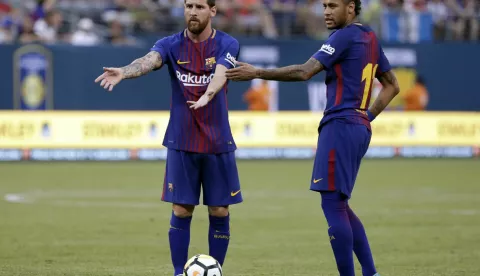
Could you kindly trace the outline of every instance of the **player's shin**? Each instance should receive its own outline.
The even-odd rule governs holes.
[[[348,215],[346,209],[347,204],[340,193],[336,192],[321,192],[322,202],[322,208],[328,224],[328,233],[340,276],[354,276],[353,243],[353,236]]]
[[[171,254],[172,263],[174,267],[174,275],[183,275],[183,270],[184,266],[188,259],[188,251],[190,240],[190,228],[192,216],[184,217],[177,217],[172,211],[172,215],[170,223],[171,225],[169,232],[169,239]]]
[[[228,212],[226,216],[216,216],[210,215],[209,218],[210,225],[209,228],[209,255],[213,257],[223,266],[228,248],[230,237],[230,228],[229,223],[230,217]]]
[[[365,230],[363,225],[359,218],[355,214],[351,208],[347,204],[347,211],[352,229],[353,235],[353,249],[362,267],[362,275],[367,276],[377,275],[371,251]]]

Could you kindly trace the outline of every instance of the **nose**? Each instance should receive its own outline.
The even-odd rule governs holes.
[[[198,12],[196,7],[192,7],[190,10],[190,15],[192,16],[196,16],[197,15],[197,11]]]
[[[324,14],[325,16],[330,15],[331,15],[331,9],[328,7],[327,6],[324,10]]]

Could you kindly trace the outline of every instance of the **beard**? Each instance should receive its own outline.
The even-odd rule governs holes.
[[[206,27],[208,24],[208,20],[206,20],[203,22],[198,19],[194,19],[194,20],[191,19],[187,21],[187,27],[190,32],[196,35],[197,35],[203,32],[203,31]]]

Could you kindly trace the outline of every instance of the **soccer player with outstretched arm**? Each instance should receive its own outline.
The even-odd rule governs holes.
[[[122,80],[141,76],[167,65],[171,80],[172,98],[169,122],[163,143],[168,149],[162,200],[173,203],[173,210],[170,222],[169,239],[174,275],[183,275],[183,267],[187,261],[190,238],[190,226],[194,209],[199,203],[201,188],[203,189],[203,204],[208,206],[210,226],[209,231],[209,254],[223,266],[230,238],[229,215],[229,205],[242,202],[242,198],[234,151],[236,147],[229,124],[227,104],[227,79],[225,75],[226,70],[235,66],[239,51],[239,44],[237,40],[225,33],[212,29],[211,20],[216,13],[215,0],[185,0],[185,19],[187,27],[184,31],[158,40],[147,55],[134,61],[130,65],[120,68],[104,68],[104,73],[95,80],[104,88],[110,90]]]
[[[325,20],[328,29],[335,30],[321,47],[306,63],[274,69],[260,69],[239,61],[237,68],[227,70],[227,78],[236,81],[243,81],[257,78],[266,80],[289,81],[305,81],[321,71],[326,70],[327,106],[318,128],[319,136],[310,189],[321,193],[323,211],[328,224],[328,233],[340,276],[354,276],[354,267],[353,252],[361,264],[364,276],[378,275],[376,270],[364,227],[348,204],[362,159],[368,149],[372,135],[370,122],[381,113],[394,97],[400,92],[396,78],[374,32],[370,28],[359,23],[357,17],[361,10],[361,0],[323,0]],[[370,106],[373,79],[378,78],[383,87],[376,101]]]

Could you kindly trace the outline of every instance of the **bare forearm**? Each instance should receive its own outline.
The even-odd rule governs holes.
[[[375,116],[377,116],[384,110],[397,94],[394,92],[394,88],[390,86],[388,87],[382,88],[378,96],[372,105],[369,109],[371,113]]]
[[[123,78],[126,79],[135,78],[147,74],[157,68],[160,68],[162,64],[162,59],[159,53],[154,52],[150,52],[145,56],[141,58],[134,60],[131,64],[121,68],[123,74]]]
[[[220,91],[225,84],[227,80],[228,79],[224,76],[214,76],[211,81],[207,89],[205,94],[211,99]]]
[[[273,69],[258,69],[257,73],[257,77],[261,79],[267,80],[286,81],[303,81],[307,79],[307,75],[302,65],[292,65]]]
[[[383,74],[379,77],[379,81],[380,81],[383,87],[380,92],[378,97],[369,109],[370,113],[372,113],[375,117],[379,115],[388,105],[399,92],[399,88],[397,80],[393,72],[390,71]]]

